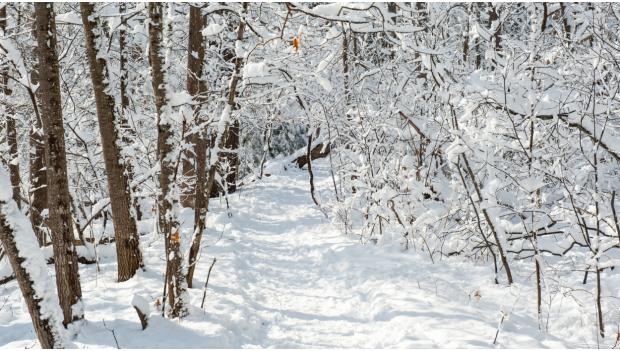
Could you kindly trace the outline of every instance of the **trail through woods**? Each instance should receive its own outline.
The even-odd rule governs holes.
[[[152,235],[152,221],[143,221],[140,226],[147,270],[127,282],[117,283],[113,247],[98,247],[101,272],[97,273],[95,265],[80,265],[84,295],[86,322],[73,341],[77,347],[116,346],[123,348],[194,347],[315,347],[319,348],[360,347],[366,348],[399,347],[493,347],[494,338],[499,347],[538,347],[597,346],[582,342],[583,329],[595,331],[591,326],[583,328],[579,311],[565,310],[563,320],[554,320],[547,335],[537,331],[534,290],[518,283],[510,287],[494,285],[488,265],[476,267],[468,263],[466,273],[457,262],[431,264],[423,252],[403,251],[397,246],[362,245],[355,238],[342,235],[319,211],[309,196],[307,171],[289,167],[286,172],[278,162],[267,170],[270,176],[244,185],[230,199],[230,218],[224,202],[214,201],[209,215],[206,239],[195,276],[195,289],[191,289],[191,316],[181,321],[161,318],[154,305],[161,292],[164,268],[162,240]],[[0,345],[11,347],[35,346],[35,338],[25,306],[21,306],[19,292],[14,282],[0,287]],[[136,293],[151,303],[151,320],[146,330],[142,332],[138,318],[130,303]],[[331,182],[325,165],[315,163],[319,199],[328,196]],[[213,257],[218,258],[210,278],[204,311],[199,308],[208,268]],[[183,214],[186,240],[191,232],[191,210]]]

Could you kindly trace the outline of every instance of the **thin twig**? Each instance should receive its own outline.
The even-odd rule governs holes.
[[[208,273],[205,284],[203,294],[201,305],[201,309],[203,309],[206,296],[206,293],[210,276],[212,268],[216,262],[216,258],[214,258],[210,267],[208,271]]]
[[[105,319],[102,319],[103,324],[105,329],[111,332],[113,336],[114,340],[116,344],[117,349],[121,349],[118,343],[118,341],[115,334],[115,330],[113,329],[108,328],[105,322]]]

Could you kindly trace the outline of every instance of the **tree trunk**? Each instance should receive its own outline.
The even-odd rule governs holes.
[[[46,264],[40,251],[33,232],[28,224],[28,220],[19,210],[14,202],[9,198],[0,198],[0,240],[13,270],[30,315],[36,335],[42,348],[64,348],[64,331],[60,321],[61,312],[56,303],[53,291],[53,283],[47,272]],[[0,183],[4,186],[7,182],[5,171],[0,169]]]
[[[114,104],[114,98],[107,93],[111,90],[108,84],[109,78],[105,60],[99,56],[97,47],[99,26],[93,19],[94,13],[94,6],[90,3],[80,3],[80,8],[84,25],[84,35],[86,42],[86,52],[90,66],[90,71],[95,97],[95,102],[97,109],[97,117],[99,121],[99,129],[108,182],[108,192],[110,196],[110,205],[112,209],[112,221],[114,225],[114,235],[116,239],[116,257],[118,264],[118,282],[125,281],[133,277],[142,264],[142,254],[140,250],[138,231],[136,227],[136,222],[131,213],[131,195],[125,162],[121,158],[118,142],[118,132],[115,125]]]
[[[39,79],[39,86],[45,135],[46,151],[45,155],[48,183],[48,200],[49,216],[48,225],[51,232],[56,273],[56,281],[60,303],[64,317],[63,324],[66,326],[74,321],[83,319],[83,311],[81,305],[81,288],[79,277],[77,256],[74,245],[74,237],[72,219],[70,211],[71,201],[69,192],[60,89],[59,63],[56,48],[57,43],[56,34],[55,16],[52,3],[35,3],[35,11],[37,31]]]
[[[213,152],[204,190],[201,194],[212,194],[215,184],[215,179],[219,165],[225,158],[220,150],[228,145],[226,140],[230,133],[227,133],[230,123],[230,119],[235,105],[236,89],[242,73],[243,61],[243,57],[236,56],[235,59],[235,67],[230,79],[229,85],[228,100],[218,124],[218,133],[215,138]],[[206,215],[208,211],[209,201],[211,196],[204,196],[204,199],[200,198],[201,203],[201,207],[196,206],[195,213],[197,217],[195,224],[194,236],[190,250],[189,266],[187,279],[189,283],[193,277],[196,259],[199,252],[202,235],[206,220]],[[241,18],[237,32],[237,45],[240,45],[243,38],[245,27],[245,23],[244,18]],[[243,3],[243,14],[247,12],[248,3]],[[202,134],[202,139],[207,145],[206,134]],[[200,176],[200,164],[199,166],[199,178]],[[198,184],[203,184],[199,180]],[[196,191],[200,191],[197,186]]]
[[[196,177],[199,172],[200,162],[198,152],[201,152],[200,148],[206,148],[206,143],[199,148],[198,144],[204,137],[200,134],[205,126],[203,126],[205,121],[199,117],[200,109],[205,98],[206,90],[206,86],[202,76],[202,66],[204,61],[205,51],[205,41],[201,32],[205,25],[205,21],[201,14],[200,7],[190,6],[188,49],[187,76],[187,91],[193,97],[195,105],[193,107],[194,125],[199,127],[199,133],[188,133],[186,137],[186,144],[194,143],[194,151],[184,150],[182,166],[181,203],[183,207],[196,207],[197,186],[204,189],[204,184],[197,184],[201,181]],[[202,181],[204,182],[204,168]],[[191,282],[188,283],[191,288]]]
[[[5,101],[5,109],[4,111],[6,123],[7,140],[9,148],[9,161],[8,165],[10,174],[10,180],[13,191],[13,199],[19,208],[21,208],[21,194],[20,187],[21,179],[19,169],[19,160],[16,127],[16,121],[13,115],[14,113],[12,106],[7,100],[11,94],[11,89],[9,88],[8,69],[5,67],[0,74],[0,84],[3,88],[3,93]],[[7,13],[7,4],[0,9],[0,35],[4,36],[6,35]]]
[[[497,27],[493,33],[493,39],[494,43],[495,51],[501,58],[501,23],[497,23]],[[492,29],[493,22],[499,21],[499,15],[497,11],[496,4],[490,3],[488,8],[489,22],[489,29]]]
[[[168,298],[170,306],[169,317],[185,317],[188,313],[186,302],[187,286],[182,267],[182,258],[180,250],[180,238],[176,221],[173,214],[173,201],[170,189],[173,179],[174,165],[169,156],[172,151],[172,142],[173,134],[170,123],[170,108],[167,104],[165,85],[165,77],[164,56],[161,44],[164,38],[163,33],[163,5],[159,3],[149,3],[149,55],[152,71],[152,82],[157,113],[158,139],[158,156],[160,167],[160,194],[158,200],[158,218],[159,230],[163,233],[165,240],[167,265],[166,269]]]
[[[202,29],[206,24],[201,13],[200,7],[190,6],[189,31],[190,32],[188,50],[188,67],[187,88],[188,92],[194,99],[193,115],[196,126],[198,126],[198,131],[194,136],[194,153],[196,161],[196,178],[193,197],[190,201],[194,203],[194,235],[189,253],[187,280],[188,287],[192,289],[193,281],[193,276],[198,255],[201,236],[204,229],[206,220],[205,195],[206,167],[207,134],[206,121],[204,117],[200,112],[201,107],[205,100],[207,91],[207,87],[202,75],[202,69],[205,53],[205,42],[204,38],[201,34]]]
[[[30,192],[29,196],[30,204],[29,211],[33,228],[40,246],[45,246],[47,243],[47,234],[45,222],[42,213],[48,207],[47,172],[45,169],[45,155],[46,151],[45,138],[37,99],[41,102],[40,92],[38,89],[35,96],[31,96],[31,102],[33,106],[34,114],[31,119],[30,136],[29,140],[30,156],[29,170]],[[31,79],[34,85],[38,84],[38,68],[35,67]]]
[[[229,168],[225,178],[228,185],[228,193],[236,192],[236,182],[238,174],[239,159],[238,156],[239,140],[240,126],[239,121],[235,119],[226,127],[226,135],[224,139],[224,148],[228,151],[222,152],[220,148],[220,154],[228,164]],[[230,113],[232,118],[232,111],[238,109],[238,105],[236,102],[236,96],[238,95],[237,88],[243,64],[243,57],[239,57],[235,48],[234,62],[235,67],[229,88],[228,95],[228,104],[230,108]],[[239,46],[243,38],[245,26],[245,19],[241,17],[237,31],[237,40],[235,47]],[[248,3],[243,3],[243,14],[247,12]]]
[[[94,18],[94,7],[92,3],[80,3],[81,14],[84,27],[86,45],[86,51],[90,66],[91,78],[95,97],[98,120],[108,185],[116,243],[118,270],[118,282],[126,281],[132,277],[142,264],[142,256],[139,246],[139,239],[135,219],[131,213],[131,195],[125,162],[121,159],[118,132],[115,125],[115,104],[113,96],[109,95],[110,89],[107,82],[109,82],[108,70],[105,60],[98,55],[97,43],[100,30],[98,25]]]
[[[128,51],[126,47],[126,29],[127,23],[126,14],[127,4],[122,1],[119,5],[119,9],[121,25],[119,29],[119,47],[120,93],[121,100],[120,123],[122,134],[121,139],[123,142],[124,146],[128,145],[132,142],[130,136],[135,136],[136,132],[130,125],[127,117],[127,113],[129,109],[129,98],[127,90],[128,84],[128,72],[127,68],[128,56]],[[139,198],[134,195],[132,199],[132,203],[135,213],[135,219],[139,222],[142,218],[142,212],[140,205]],[[134,178],[134,173],[132,163],[127,159],[126,166],[129,181]],[[130,189],[132,194],[137,193],[137,185]]]
[[[218,165],[220,174],[227,187],[226,192],[231,193],[236,192],[236,182],[238,177],[239,159],[238,155],[240,128],[240,124],[237,120],[233,120],[228,123],[223,139],[224,145],[219,151],[220,160]],[[225,60],[233,62],[235,66],[233,73],[234,76],[226,92],[228,100],[228,105],[231,107],[230,112],[239,109],[235,100],[238,93],[236,86],[238,82],[239,75],[241,74],[239,70],[243,63],[243,58],[236,55],[236,46],[231,49],[225,51],[223,55]],[[237,28],[237,41],[240,42],[243,38],[239,37],[240,29],[243,36],[245,24],[244,19],[240,19],[239,25]],[[247,7],[246,3],[243,4],[244,12]],[[220,193],[225,193],[222,188]],[[224,148],[226,151],[220,151]],[[228,166],[225,168],[222,166]]]

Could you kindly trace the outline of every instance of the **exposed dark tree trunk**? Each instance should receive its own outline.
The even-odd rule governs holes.
[[[501,56],[501,23],[497,22],[497,27],[493,33],[493,39],[496,53]],[[489,27],[491,30],[494,22],[499,21],[499,15],[497,11],[496,4],[490,3],[488,8],[489,22]]]
[[[119,5],[119,10],[121,18],[121,25],[119,29],[119,64],[120,76],[119,74],[120,86],[121,107],[120,116],[120,127],[123,132],[121,138],[124,145],[129,145],[131,141],[129,136],[136,136],[135,130],[130,125],[127,117],[127,113],[130,103],[128,91],[128,52],[126,43],[127,17],[126,13],[127,9],[127,4],[122,1]],[[135,212],[135,220],[142,220],[142,212],[140,205],[139,198],[134,196],[132,200],[132,204]],[[127,161],[126,166],[129,180],[134,179],[134,171],[131,162]],[[131,189],[132,194],[136,194],[137,186]]]
[[[548,10],[548,8],[547,3],[544,2],[542,3],[543,7],[543,16],[541,26],[541,33],[544,33],[547,26]]]
[[[37,98],[32,97],[31,101],[35,112],[31,119],[29,143],[30,152],[29,173],[30,187],[31,187],[29,196],[30,202],[29,212],[33,228],[40,246],[47,245],[47,234],[45,222],[42,213],[48,206],[47,173],[45,169],[45,158],[46,150],[45,139],[42,122],[38,107],[37,100],[41,101],[40,92],[36,91]],[[34,73],[31,78],[34,84],[38,84],[38,76]]]
[[[205,195],[207,143],[207,133],[206,120],[200,111],[206,97],[207,89],[206,83],[202,76],[202,67],[204,60],[206,43],[200,32],[206,23],[201,13],[200,7],[190,6],[189,30],[190,34],[188,46],[189,53],[188,58],[188,67],[187,88],[188,92],[194,99],[193,116],[198,129],[194,137],[194,152],[196,163],[196,178],[193,197],[194,211],[194,235],[189,252],[187,282],[189,288],[193,287],[193,276],[200,247],[201,237],[205,227],[206,219]]]
[[[169,156],[172,151],[171,141],[174,135],[170,123],[169,109],[167,105],[165,85],[164,56],[161,44],[163,40],[163,5],[159,3],[149,3],[149,55],[152,71],[152,82],[157,113],[158,141],[158,158],[160,166],[160,174],[159,178],[160,192],[158,199],[158,219],[159,229],[165,238],[166,254],[166,288],[170,309],[169,316],[173,318],[186,316],[188,312],[185,299],[187,285],[185,276],[182,269],[182,256],[180,250],[180,237],[177,224],[173,214],[173,201],[170,192],[174,170],[174,165]]]
[[[225,131],[225,135],[222,139],[224,143],[223,147],[220,149],[218,166],[219,172],[222,177],[223,182],[227,187],[226,191],[229,193],[235,192],[237,187],[236,183],[238,177],[239,159],[238,155],[240,128],[239,122],[236,119],[231,121]],[[236,87],[239,76],[230,81],[235,83],[235,86],[229,86],[226,92],[228,103],[231,107],[231,111],[237,110],[238,106],[235,99],[238,94]],[[237,71],[237,66],[242,64],[242,58],[236,57],[235,48],[226,49],[223,55],[225,60],[232,62],[235,66],[233,73],[236,77],[242,73]],[[242,18],[237,29],[237,35],[239,32],[239,28],[244,28],[245,25]],[[218,190],[219,194],[223,194],[225,189],[220,189],[216,183],[216,188],[211,191]],[[237,36],[237,40],[243,39]]]
[[[237,188],[237,183],[239,164],[238,150],[240,145],[240,141],[239,137],[240,133],[240,125],[239,121],[235,119],[231,124],[227,130],[226,143],[224,147],[227,151],[221,153],[221,154],[228,166],[225,178],[225,183],[227,186],[227,193],[234,193]],[[238,108],[235,104],[235,110]]]
[[[238,175],[239,162],[238,151],[239,145],[240,125],[238,120],[234,119],[226,129],[226,135],[223,139],[224,143],[224,148],[228,151],[222,152],[220,148],[220,158],[224,158],[225,162],[227,161],[229,167],[226,176],[226,182],[228,185],[228,193],[232,193],[236,191],[236,183]],[[233,61],[235,66],[228,93],[228,104],[230,107],[231,118],[233,116],[232,111],[236,110],[239,106],[236,102],[236,98],[238,94],[237,86],[241,77],[241,72],[243,65],[243,57],[239,57],[235,53]],[[242,42],[245,28],[245,19],[241,17],[237,31],[237,42]],[[247,3],[243,3],[243,12],[247,14]]]
[[[345,110],[346,116],[348,121],[351,121],[353,117],[350,115],[351,93],[350,85],[349,64],[349,43],[346,30],[343,27],[342,52],[342,58],[343,80],[343,84],[345,104]]]
[[[86,42],[86,51],[90,66],[91,78],[95,97],[98,120],[104,159],[107,176],[108,189],[112,211],[112,219],[114,226],[118,267],[118,282],[126,281],[132,277],[142,264],[142,256],[139,246],[139,239],[135,219],[131,213],[131,195],[125,162],[121,158],[121,153],[119,147],[118,131],[115,125],[115,104],[113,96],[109,95],[110,89],[108,83],[110,79],[106,62],[98,53],[97,45],[100,28],[94,17],[94,7],[92,3],[81,3],[80,6]]]
[[[561,2],[560,3],[560,13],[561,15],[564,34],[566,40],[570,41],[571,39],[571,29],[567,16],[567,12],[565,3]]]
[[[235,67],[230,79],[227,106],[225,109],[227,116],[220,116],[224,119],[221,128],[222,133],[216,136],[214,143],[218,154],[211,158],[216,161],[208,167],[209,169],[206,175],[206,182],[203,194],[211,194],[215,186],[215,179],[219,165],[225,158],[220,150],[227,145],[226,139],[230,134],[225,131],[229,128],[229,120],[235,105],[235,101],[237,86],[241,77],[243,64],[243,57],[236,56],[234,61]],[[200,211],[198,218],[198,222],[195,223],[194,236],[190,252],[190,265],[188,273],[188,281],[192,279],[196,260],[200,247],[202,235],[206,220],[206,216],[208,212],[210,196],[205,196],[200,210],[196,207],[196,214]],[[237,32],[237,41],[242,41],[245,29],[245,19],[241,17]],[[243,3],[243,14],[247,13],[248,3]]]
[[[51,232],[56,272],[56,281],[60,303],[64,317],[63,324],[66,326],[74,321],[83,319],[83,313],[81,307],[81,288],[78,269],[78,259],[74,245],[74,237],[71,213],[71,203],[68,182],[60,88],[59,64],[56,49],[57,42],[56,35],[55,15],[52,3],[35,3],[35,13],[37,30],[39,81],[39,86],[45,135],[46,151],[45,155],[48,185],[48,200],[49,216],[48,225]]]
[[[204,21],[200,13],[200,8],[190,5],[190,10],[189,27],[187,71],[187,91],[194,99],[193,114],[195,125],[200,125],[195,119],[200,109],[201,104],[197,100],[200,90],[202,70],[202,66],[204,59],[204,48],[203,44],[204,40],[201,31]],[[195,188],[198,184],[196,169],[197,165],[196,144],[198,137],[193,131],[185,133],[185,144],[188,145],[194,143],[194,150],[184,149],[182,156],[181,193],[180,202],[182,207],[190,207],[195,206]],[[184,131],[192,129],[192,124],[184,121],[183,126]],[[191,281],[188,281],[189,286],[191,287]]]
[[[182,207],[193,207],[195,200],[196,172],[195,166],[196,160],[196,156],[191,149],[187,148],[182,151],[181,162],[181,189],[180,202]],[[195,141],[194,133],[189,131],[192,127],[191,123],[184,121],[182,126],[185,136],[185,146],[194,143]]]
[[[65,346],[63,340],[64,331],[60,322],[60,309],[57,316],[49,311],[42,311],[42,305],[49,305],[54,303],[46,291],[36,291],[48,284],[47,288],[53,288],[51,277],[47,276],[47,268],[42,257],[33,257],[33,255],[41,254],[30,250],[37,250],[38,245],[35,241],[35,235],[29,227],[15,225],[16,221],[23,223],[27,222],[26,218],[20,213],[14,202],[0,201],[0,240],[13,270],[30,315],[36,335],[42,348],[61,348]],[[40,272],[46,272],[42,276]],[[1,169],[0,174],[5,172]],[[40,280],[50,280],[48,282]]]
[[[17,140],[16,123],[14,116],[14,110],[10,103],[6,101],[12,93],[9,84],[8,73],[6,69],[3,69],[0,73],[0,84],[5,101],[5,109],[4,114],[6,122],[7,141],[9,148],[8,166],[10,175],[10,180],[13,191],[13,199],[19,208],[21,208],[21,195],[20,186],[21,180],[19,168],[19,160]],[[0,8],[0,35],[6,35],[7,15],[7,9],[8,5],[5,5]]]
[[[470,24],[470,19],[472,7],[471,3],[467,5],[467,22],[466,29],[463,33],[463,63],[466,64],[469,50],[470,30],[471,22]]]

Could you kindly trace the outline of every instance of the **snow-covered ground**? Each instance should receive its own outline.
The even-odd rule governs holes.
[[[152,222],[144,221],[140,226],[146,233],[142,238],[147,270],[127,282],[117,283],[113,247],[99,247],[100,265],[80,265],[86,320],[73,340],[76,347],[167,348],[232,348],[245,347],[314,348],[465,347],[594,347],[595,323],[579,313],[569,300],[553,302],[569,310],[561,319],[551,317],[548,334],[539,332],[535,314],[535,293],[530,284],[518,283],[510,287],[495,285],[489,266],[457,261],[431,263],[423,252],[402,252],[399,247],[363,245],[353,238],[347,238],[329,222],[310,199],[307,173],[291,167],[285,171],[276,163],[268,172],[272,175],[246,184],[230,198],[230,217],[223,202],[214,201],[208,219],[208,230],[195,277],[195,289],[191,289],[191,316],[181,321],[162,318],[155,302],[162,294],[164,265],[162,240],[152,234]],[[36,346],[36,338],[16,284],[12,282],[0,287],[0,346],[20,348]],[[152,313],[149,326],[143,332],[131,302],[136,293],[150,303]],[[316,163],[317,186],[325,199],[331,183],[325,166]],[[214,256],[217,260],[210,277],[204,311],[200,307],[207,271]],[[186,242],[191,232],[191,211],[182,213]]]

